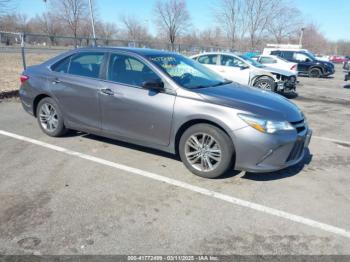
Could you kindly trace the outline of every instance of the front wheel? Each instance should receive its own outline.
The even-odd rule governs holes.
[[[316,68],[312,68],[309,72],[309,77],[312,78],[320,78],[322,75],[322,73],[320,69]]]
[[[274,92],[275,90],[275,86],[276,86],[275,82],[272,78],[268,77],[259,77],[255,82],[253,86],[263,90],[268,91]]]
[[[37,107],[37,112],[36,114],[39,125],[45,134],[50,135],[48,136],[58,137],[64,135],[67,131],[67,130],[64,125],[63,116],[57,103],[52,98],[48,97],[46,97],[40,101]]]
[[[196,175],[206,178],[215,178],[221,176],[231,168],[233,163],[232,158],[234,151],[233,143],[228,135],[223,131],[221,129],[209,124],[196,124],[185,131],[180,140],[179,147],[179,154],[182,161],[189,170]]]

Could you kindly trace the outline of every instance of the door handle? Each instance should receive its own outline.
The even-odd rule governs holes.
[[[104,89],[100,89],[100,93],[105,94],[103,95],[108,95],[113,96],[114,94],[114,93],[111,89],[107,88],[102,88]]]
[[[61,82],[58,78],[55,78],[52,82],[52,84],[57,84]]]

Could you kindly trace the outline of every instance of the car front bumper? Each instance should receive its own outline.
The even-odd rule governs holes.
[[[297,164],[304,158],[305,150],[309,145],[313,131],[307,127],[301,132],[293,131],[274,133],[276,134],[266,134],[258,131],[251,127],[246,127],[233,132],[233,137],[236,153],[235,169],[258,173],[269,172],[276,171]]]
[[[326,68],[324,71],[324,76],[329,76],[334,74],[335,72],[335,68]]]
[[[350,71],[349,73],[345,75],[345,81],[346,81],[350,80]]]

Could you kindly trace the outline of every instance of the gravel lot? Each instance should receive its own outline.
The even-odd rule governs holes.
[[[292,99],[305,113],[314,132],[310,147],[310,153],[301,164],[282,171],[265,174],[240,173],[234,172],[229,176],[213,180],[203,179],[190,174],[176,157],[159,152],[87,134],[73,133],[63,138],[55,139],[44,135],[37,125],[36,120],[24,112],[18,100],[1,100],[0,105],[0,130],[34,139],[90,156],[116,163],[111,165],[86,159],[77,154],[73,155],[0,134],[0,254],[202,254],[350,254],[350,122],[350,86],[345,84],[342,71],[339,67],[334,78],[320,79],[300,78],[299,96]],[[342,229],[344,234],[333,232],[324,227],[314,227],[266,212],[221,200],[212,195],[204,195],[197,192],[144,176],[131,170],[119,169],[118,164],[162,176],[165,180],[182,182],[266,207],[286,212]]]

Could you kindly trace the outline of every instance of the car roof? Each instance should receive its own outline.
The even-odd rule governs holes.
[[[204,55],[229,55],[237,57],[239,57],[239,55],[235,53],[231,52],[202,52],[204,53],[200,53],[192,56],[192,57],[196,57]]]
[[[148,48],[141,48],[121,47],[113,47],[107,46],[109,47],[89,47],[79,48],[78,47],[77,52],[82,51],[103,51],[105,52],[122,51],[137,54],[142,56],[157,55],[162,55],[177,54],[174,52],[167,51],[154,49]]]

